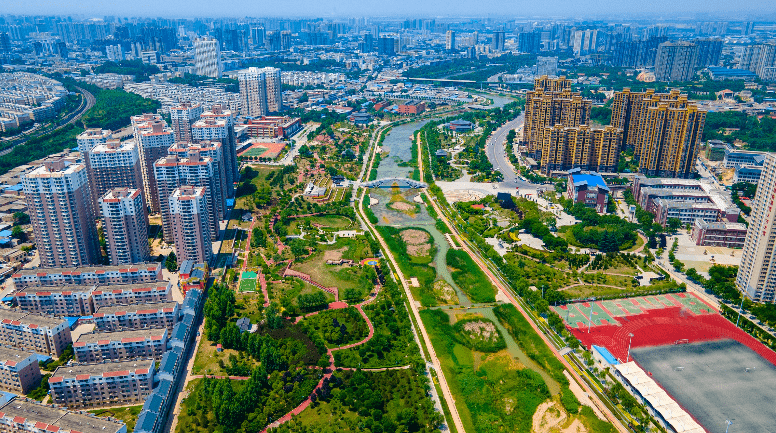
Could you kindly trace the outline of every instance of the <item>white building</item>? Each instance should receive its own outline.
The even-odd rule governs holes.
[[[216,78],[221,78],[223,68],[220,56],[220,50],[219,41],[212,38],[205,37],[194,40],[194,55],[196,74]]]

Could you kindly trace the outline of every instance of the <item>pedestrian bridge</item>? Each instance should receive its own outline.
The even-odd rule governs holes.
[[[370,188],[393,187],[394,185],[400,188],[427,188],[428,186],[426,183],[407,178],[392,177],[388,178],[383,178],[364,183],[360,186]]]

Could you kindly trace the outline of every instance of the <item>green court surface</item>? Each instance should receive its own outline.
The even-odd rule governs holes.
[[[257,273],[252,271],[246,271],[242,273],[240,278],[243,279],[253,279],[257,278]]]
[[[256,285],[257,279],[253,278],[250,278],[246,279],[241,279],[239,285],[239,291],[242,292],[252,292],[256,290]]]
[[[574,328],[586,328],[591,321],[593,326],[610,325],[620,325],[616,318],[638,315],[646,313],[650,310],[680,307],[695,315],[713,314],[712,308],[690,293],[678,293],[674,294],[656,295],[612,300],[596,301],[592,302],[592,309],[590,302],[575,303],[564,306],[551,307],[568,325]]]

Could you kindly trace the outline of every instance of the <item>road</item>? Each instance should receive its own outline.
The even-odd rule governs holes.
[[[68,125],[71,124],[80,119],[85,112],[94,106],[96,99],[91,93],[84,89],[76,86],[76,89],[84,96],[78,108],[66,116],[57,126],[51,125],[45,128],[38,130],[34,136],[22,136],[12,140],[0,142],[4,146],[10,146],[1,151],[0,152],[0,156],[8,154],[17,146],[23,144],[32,138],[38,137],[59,130]]]

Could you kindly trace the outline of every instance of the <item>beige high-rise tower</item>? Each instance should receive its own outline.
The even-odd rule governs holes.
[[[241,114],[254,117],[264,116],[271,112],[277,112],[282,111],[282,91],[281,72],[279,68],[269,67],[261,68],[251,67],[247,69],[239,72],[238,77],[240,92]]]
[[[106,243],[111,265],[142,263],[150,260],[150,255],[148,241],[148,220],[146,210],[140,189],[124,188],[116,188],[110,190],[99,199],[99,204],[103,220]]]
[[[42,267],[70,267],[85,266],[98,263],[100,258],[97,233],[85,164],[72,163],[66,159],[48,160],[22,178],[23,187]]]
[[[212,242],[213,236],[207,208],[206,187],[183,186],[174,190],[168,199],[170,213],[173,223],[173,237],[176,255],[179,261],[192,260],[197,263],[210,261],[212,257]]]
[[[743,249],[741,262],[736,281],[737,288],[753,301],[758,302],[772,303],[776,302],[775,292],[776,288],[776,256],[774,256],[774,247],[776,243],[776,207],[773,202],[776,198],[776,155],[768,154],[765,160],[751,212],[749,225]]]

